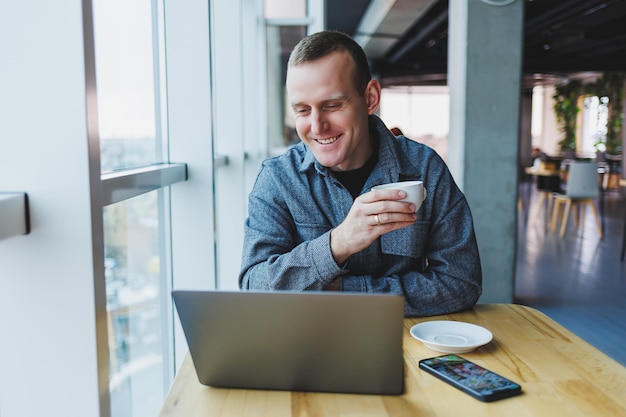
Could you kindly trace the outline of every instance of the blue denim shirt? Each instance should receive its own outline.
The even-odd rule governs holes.
[[[293,146],[280,156],[264,161],[250,195],[239,284],[242,289],[259,290],[319,290],[339,276],[342,291],[355,292],[394,293],[405,296],[405,316],[419,316],[443,314],[472,307],[481,295],[482,276],[479,256],[470,209],[464,196],[455,183],[442,159],[431,148],[401,136],[396,138],[377,116],[370,116],[370,130],[379,141],[379,160],[363,187],[362,194],[376,185],[404,180],[423,180],[428,195],[418,212],[418,219],[413,225],[382,235],[366,249],[351,256],[344,265],[337,265],[330,250],[330,232],[345,219],[353,203],[352,195],[331,173],[329,169],[319,164],[303,143]]]

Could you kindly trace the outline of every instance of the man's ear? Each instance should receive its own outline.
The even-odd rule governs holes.
[[[374,114],[377,110],[380,104],[381,92],[381,87],[380,83],[376,80],[372,78],[367,85],[365,91],[365,99],[369,115]]]

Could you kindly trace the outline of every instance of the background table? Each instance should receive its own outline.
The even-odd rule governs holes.
[[[202,386],[198,381],[190,357],[186,357],[162,409],[161,417],[265,416],[278,417],[341,417],[364,416],[388,417],[441,416],[583,416],[626,416],[626,368],[613,360],[538,311],[524,306],[508,304],[478,305],[470,311],[435,317],[405,319],[404,353],[405,361],[405,394],[398,396],[386,396],[232,389],[223,389]],[[439,355],[410,336],[409,330],[414,324],[431,320],[459,320],[484,326],[494,334],[494,341],[472,352],[460,355],[521,384],[523,395],[491,403],[482,403],[419,369],[418,360]]]
[[[552,204],[552,194],[559,191],[561,187],[560,169],[550,169],[531,167],[525,167],[525,174],[535,177],[537,191],[539,198],[537,203],[535,212],[531,220],[533,221],[537,219],[542,208],[545,204],[545,224],[547,225],[548,222],[550,209]],[[530,195],[527,196],[528,206],[530,208]]]

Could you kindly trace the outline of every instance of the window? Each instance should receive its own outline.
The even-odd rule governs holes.
[[[449,90],[447,86],[411,86],[409,87],[398,87],[384,88],[381,95],[380,116],[389,128],[399,127],[406,136],[419,142],[424,143],[436,150],[441,157],[445,160],[447,156],[448,144],[449,120],[450,116],[449,108],[450,104]]]
[[[105,194],[103,205],[104,274],[105,278],[110,408],[112,417],[146,417],[156,415],[170,382],[172,339],[169,296],[171,285],[169,239],[169,195],[162,187],[169,184],[158,179],[173,168],[162,164],[168,143],[164,133],[165,115],[161,113],[162,44],[157,28],[161,27],[163,18],[157,1],[143,0],[128,2],[121,0],[93,0],[94,47],[101,171]]]
[[[307,35],[323,29],[324,25],[324,2],[320,0],[265,0],[265,15],[266,29],[268,77],[267,82],[268,86],[267,103],[269,126],[269,155],[279,155],[289,146],[299,141],[290,107],[287,102],[285,87],[287,64],[290,53],[297,43]]]
[[[158,414],[164,391],[169,382],[164,368],[168,363],[170,341],[165,297],[169,294],[169,281],[166,267],[162,269],[163,259],[167,259],[166,240],[162,212],[163,191],[155,191],[105,207],[104,212],[106,289],[109,348],[111,416],[154,416]]]
[[[155,70],[156,59],[154,51],[159,46],[155,41],[156,35],[152,32],[156,18],[151,0],[143,0],[128,2],[121,0],[93,0],[93,7],[99,132],[101,151],[101,167],[104,172],[148,165],[161,161],[155,111],[155,98],[158,92],[155,88],[155,82],[159,72]]]
[[[582,124],[581,147],[580,151],[583,153],[594,153],[597,151],[605,151],[606,147],[605,143],[606,141],[608,114],[608,97],[587,96],[583,98],[582,115]]]
[[[28,191],[33,215],[31,234],[2,241],[2,330],[11,342],[2,344],[2,415],[117,416],[155,415],[170,384],[177,361],[171,359],[170,350],[186,355],[186,343],[177,330],[168,290],[171,275],[182,288],[210,288],[214,270],[215,242],[213,208],[212,120],[209,2],[167,2],[167,14],[162,0],[116,4],[120,20],[137,8],[148,15],[128,17],[147,20],[137,26],[150,31],[134,35],[150,38],[141,42],[149,59],[135,81],[149,87],[151,99],[133,101],[140,109],[125,107],[130,129],[121,129],[105,114],[106,83],[96,88],[96,62],[103,64],[94,41],[94,14],[104,6],[95,0],[54,3],[37,0],[16,4],[1,15],[2,51],[9,65],[0,65],[3,82],[0,103],[3,109],[2,133],[9,141],[1,140],[3,190]],[[106,164],[100,150],[111,149],[103,142],[113,137],[125,142],[115,164]],[[35,402],[29,384],[17,383],[25,375],[37,375],[38,384],[46,387]],[[140,152],[130,145],[148,138]],[[116,97],[123,101],[133,97],[130,91]],[[235,21],[229,21],[229,30],[242,29]],[[160,350],[163,360],[160,366],[153,352]],[[122,307],[131,307],[126,317],[119,314]],[[107,76],[102,66],[98,69],[102,82]],[[186,182],[186,164],[194,168]],[[135,301],[140,298],[150,301],[145,306]],[[169,338],[173,328],[176,335],[173,342]],[[134,69],[118,73],[129,75]]]
[[[306,36],[307,27],[303,25],[286,25],[282,24],[276,25],[269,22],[266,29],[267,43],[268,81],[269,91],[267,105],[270,122],[270,140],[269,147],[271,154],[276,155],[282,153],[288,146],[298,142],[299,138],[295,130],[295,125],[290,107],[287,102],[285,84],[288,58],[291,51],[299,41]]]

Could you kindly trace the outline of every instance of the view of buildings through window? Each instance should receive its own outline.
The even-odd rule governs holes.
[[[109,383],[112,417],[146,417],[157,415],[168,382],[164,368],[167,364],[168,338],[165,297],[169,296],[168,279],[160,267],[165,264],[165,234],[163,218],[163,192],[158,190],[104,207],[105,270],[109,345]],[[126,2],[122,0],[94,0],[93,8],[100,148],[102,173],[150,165],[161,161],[163,140],[158,129],[158,82],[157,35],[153,29],[157,26],[156,2],[149,0]]]
[[[163,275],[161,271],[161,257],[160,242],[164,241],[160,228],[158,195],[162,191],[155,191],[104,208],[106,286],[110,368],[110,389],[112,416],[153,416],[158,413],[164,385],[164,343],[167,339],[166,314],[162,300],[163,295],[170,293],[164,291]]]

